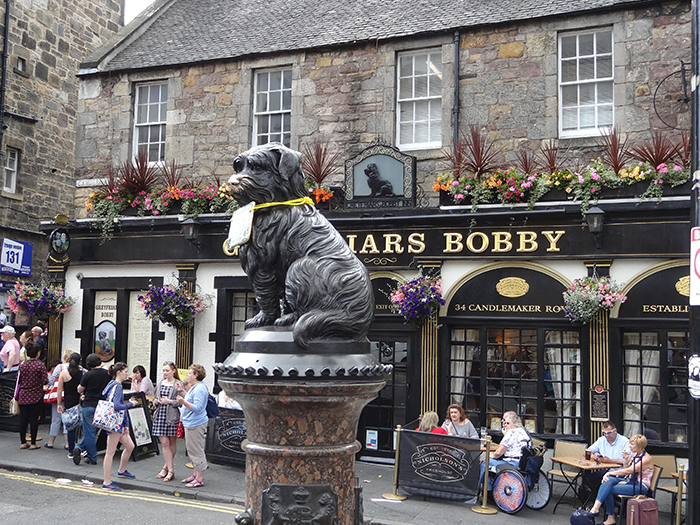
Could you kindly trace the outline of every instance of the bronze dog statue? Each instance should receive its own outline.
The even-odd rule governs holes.
[[[310,203],[288,202],[308,197],[301,168],[301,154],[278,143],[270,143],[247,150],[234,159],[235,174],[228,180],[232,194],[240,205],[272,203],[277,204],[255,211],[250,239],[239,248],[240,261],[252,284],[260,312],[245,323],[246,329],[267,326],[293,326],[294,342],[305,349],[312,340],[365,340],[373,319],[374,301],[368,272],[333,226]]]

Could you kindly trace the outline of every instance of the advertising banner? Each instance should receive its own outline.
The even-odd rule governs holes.
[[[399,485],[404,492],[413,495],[429,496],[475,503],[479,484],[480,440],[423,432],[402,430],[400,435],[399,454]]]
[[[24,276],[31,276],[32,254],[32,243],[28,242],[16,241],[4,238],[2,244],[2,248],[0,256],[0,273]]]

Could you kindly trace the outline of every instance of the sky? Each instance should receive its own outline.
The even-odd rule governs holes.
[[[127,24],[135,17],[144,9],[154,2],[154,0],[125,0],[125,25]]]

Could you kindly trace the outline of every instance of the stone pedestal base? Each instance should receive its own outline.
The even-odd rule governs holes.
[[[236,399],[242,406],[246,417],[247,438],[242,445],[247,454],[246,469],[246,506],[253,510],[256,525],[261,523],[262,493],[274,483],[305,485],[327,483],[338,498],[338,525],[353,525],[355,511],[354,488],[355,455],[361,447],[356,438],[359,417],[364,406],[373,399],[385,384],[383,379],[355,381],[252,380],[220,376],[219,382],[229,396]]]

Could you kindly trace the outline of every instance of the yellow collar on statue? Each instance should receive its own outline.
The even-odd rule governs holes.
[[[280,202],[273,202],[267,203],[257,204],[253,207],[253,211],[270,207],[283,205],[290,206],[297,206],[305,204],[314,205],[313,201],[308,197],[304,197],[302,198]]]

